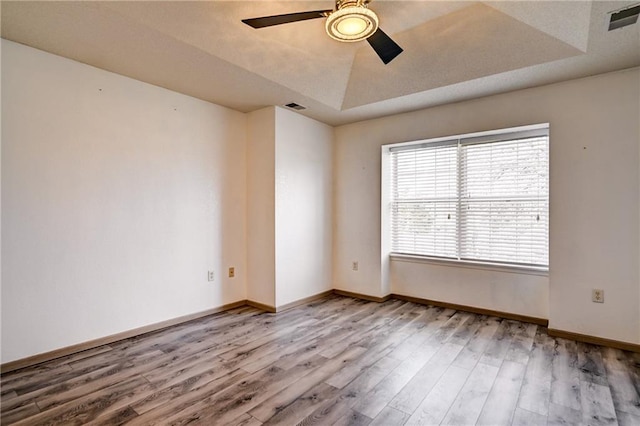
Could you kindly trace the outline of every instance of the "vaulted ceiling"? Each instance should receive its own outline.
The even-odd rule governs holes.
[[[240,19],[310,10],[332,9],[334,3],[330,1],[164,1],[1,2],[2,37],[107,70],[245,112],[272,105],[294,102],[308,107],[301,113],[330,124],[335,125],[518,89],[632,67],[640,65],[640,23],[608,32],[609,13],[636,3],[632,1],[595,2],[587,1],[501,1],[492,2],[375,0],[368,6],[379,15],[381,28],[403,48],[404,52],[388,65],[383,64],[366,42],[340,43],[329,38],[324,29],[324,18],[255,30],[242,23]]]

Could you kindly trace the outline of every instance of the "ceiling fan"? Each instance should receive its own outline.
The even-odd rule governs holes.
[[[372,0],[335,0],[335,9],[310,11],[262,17],[247,19],[241,21],[255,29],[318,18],[327,18],[325,26],[329,36],[336,40],[344,42],[356,42],[366,39],[376,53],[386,65],[390,62],[404,50],[378,27],[379,22],[376,14],[366,6]]]

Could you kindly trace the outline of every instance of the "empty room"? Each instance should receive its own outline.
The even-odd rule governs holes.
[[[1,157],[0,413],[2,425],[461,425],[640,425],[640,5],[637,1],[396,1],[392,0],[206,1],[0,1]]]

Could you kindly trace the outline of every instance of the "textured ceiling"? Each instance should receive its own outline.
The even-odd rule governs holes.
[[[601,2],[575,1],[505,1],[489,2],[376,0],[369,5],[379,15],[381,28],[404,48],[404,52],[388,65],[383,64],[366,42],[342,43],[329,39],[324,30],[324,19],[318,19],[256,30],[241,23],[242,18],[332,8],[332,1],[269,1],[51,2],[2,2],[2,37],[98,67],[242,111],[250,111],[269,105],[280,105],[294,101],[309,108],[303,114],[334,125],[512,90],[636,66],[640,65],[640,24],[607,33],[608,12],[635,3],[627,1]]]

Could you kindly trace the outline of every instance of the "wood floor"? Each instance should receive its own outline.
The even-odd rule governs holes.
[[[1,387],[2,424],[113,424],[296,425],[425,425],[429,424],[482,425],[609,424],[640,425],[640,355],[547,336],[545,328],[531,324],[393,300],[381,304],[337,296],[332,296],[275,315],[244,307],[3,375]]]

